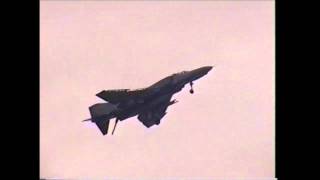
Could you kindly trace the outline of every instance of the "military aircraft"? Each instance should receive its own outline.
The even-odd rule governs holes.
[[[190,84],[190,93],[194,94],[193,86],[193,82],[207,74],[213,67],[211,66],[206,66],[190,71],[182,71],[182,72],[173,74],[161,80],[150,86],[145,88],[132,90],[128,89],[104,90],[95,95],[109,103],[98,103],[89,107],[91,118],[82,121],[91,121],[97,125],[103,135],[108,134],[109,123],[112,118],[116,118],[112,134],[113,134],[119,120],[122,121],[131,117],[138,115],[137,119],[148,128],[154,125],[159,125],[161,119],[165,116],[167,107],[177,102],[175,99],[171,101],[171,97],[176,93],[182,90],[182,89],[186,84]]]

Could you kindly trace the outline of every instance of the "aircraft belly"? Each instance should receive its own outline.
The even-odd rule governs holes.
[[[138,111],[127,111],[125,112],[120,114],[116,117],[121,121],[122,121],[128,118],[133,117],[137,115],[138,115]]]
[[[142,112],[149,111],[147,110],[152,109],[156,107],[161,104],[168,102],[168,98],[171,98],[171,94],[169,94],[167,95],[161,96],[149,101],[142,104],[138,104],[138,103],[133,104],[129,107],[125,108],[118,112],[117,118],[122,121],[123,120],[127,118],[129,118],[137,115],[141,113]],[[170,99],[169,100],[170,102]]]
[[[168,95],[164,95],[154,99],[152,102],[151,100],[150,103],[147,105],[151,108],[158,105],[168,101],[168,97],[169,98],[171,97],[171,93],[170,95],[166,94]]]

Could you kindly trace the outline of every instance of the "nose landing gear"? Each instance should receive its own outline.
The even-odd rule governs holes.
[[[189,92],[192,94],[194,93],[193,86],[193,82],[190,82],[190,84],[191,88]]]

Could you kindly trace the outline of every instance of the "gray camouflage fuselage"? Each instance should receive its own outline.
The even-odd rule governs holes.
[[[89,107],[92,118],[87,120],[89,120],[96,123],[103,134],[107,134],[108,130],[102,130],[101,127],[101,121],[108,121],[104,126],[108,129],[109,120],[116,117],[116,124],[118,120],[122,121],[131,117],[138,115],[138,119],[147,127],[159,124],[161,119],[166,113],[167,107],[177,102],[176,100],[170,101],[172,95],[182,90],[185,85],[190,83],[191,87],[190,93],[193,93],[192,85],[194,81],[206,75],[212,68],[211,66],[206,66],[190,71],[185,71],[171,75],[146,88],[135,90],[121,89],[123,90],[114,90],[102,91],[96,95],[110,103],[99,103]]]

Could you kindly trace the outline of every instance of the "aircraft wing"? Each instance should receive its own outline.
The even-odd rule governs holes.
[[[170,101],[172,95],[165,97],[165,100],[159,105],[142,113],[141,112],[138,116],[139,121],[143,123],[148,128],[156,124],[157,125],[159,125],[162,118],[166,115],[166,111],[168,107],[169,106],[176,102],[174,99],[174,101]]]
[[[113,104],[124,102],[124,101],[128,101],[129,99],[142,100],[146,97],[151,94],[151,90],[150,92],[147,88],[143,89],[139,89],[133,90],[126,89],[108,90],[104,90],[95,95]]]

